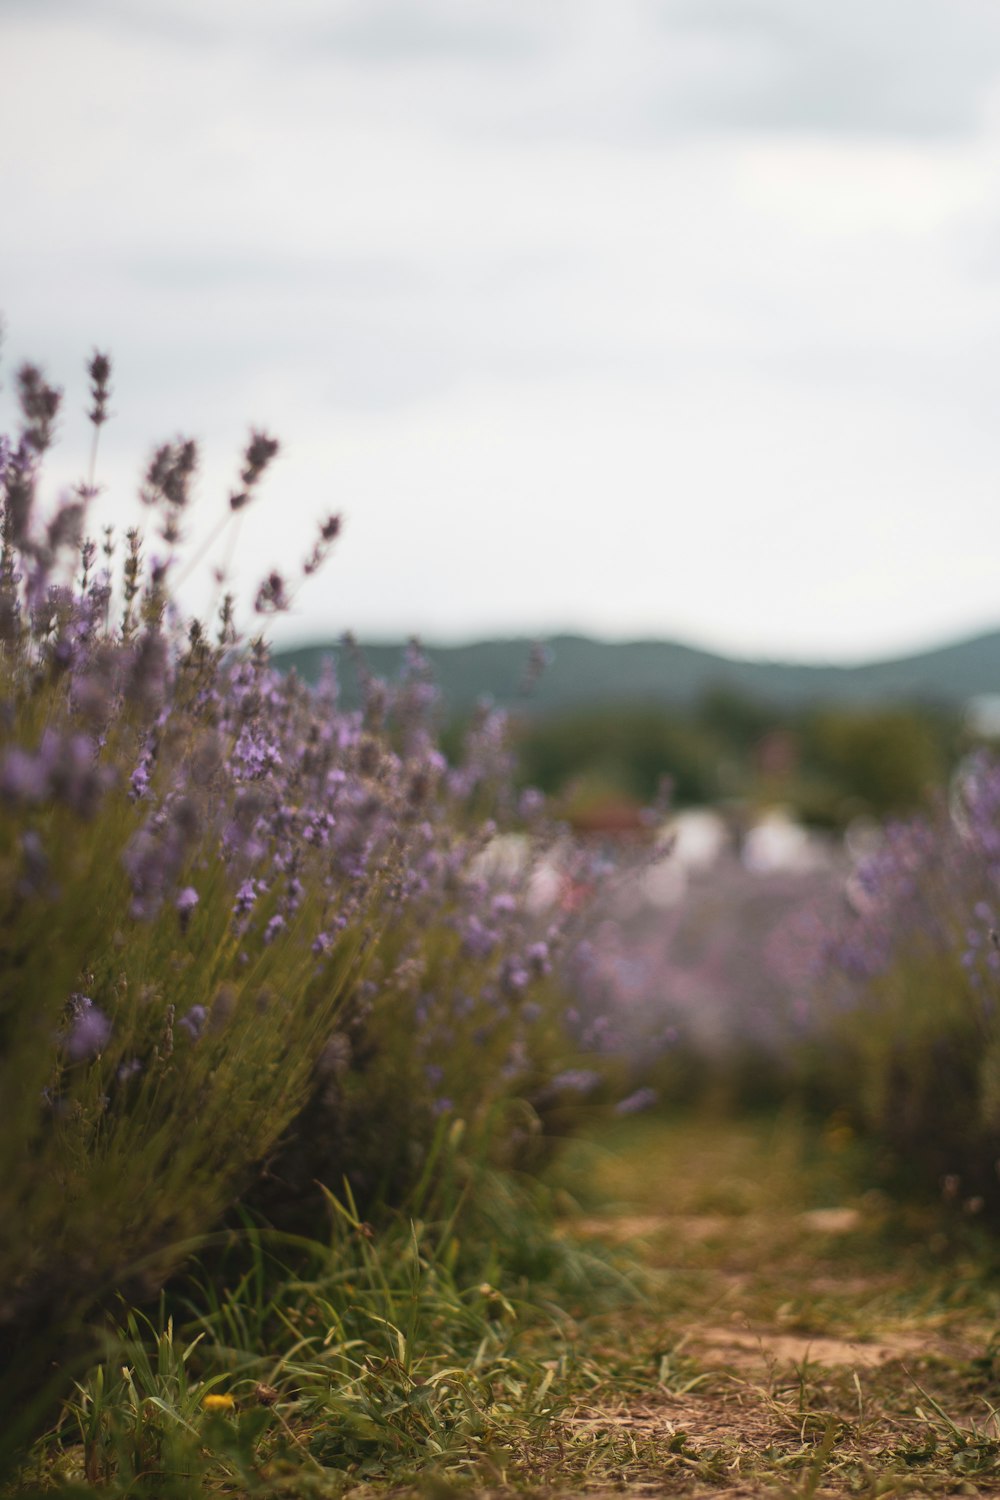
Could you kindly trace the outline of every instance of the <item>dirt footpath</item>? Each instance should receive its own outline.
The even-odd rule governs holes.
[[[817,1141],[790,1119],[739,1125],[723,1122],[635,1123],[583,1150],[568,1165],[566,1187],[585,1200],[566,1230],[584,1244],[625,1245],[649,1268],[649,1298],[641,1312],[618,1313],[584,1336],[593,1388],[562,1418],[575,1493],[694,1496],[1000,1494],[1000,1357],[994,1344],[1000,1305],[989,1243],[972,1225],[906,1211],[860,1181],[842,1140]]]

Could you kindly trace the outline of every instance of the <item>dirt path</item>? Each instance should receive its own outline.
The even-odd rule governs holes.
[[[649,1268],[649,1299],[644,1309],[597,1320],[582,1337],[581,1357],[591,1375],[588,1394],[562,1419],[576,1493],[679,1494],[686,1496],[1000,1494],[1000,1357],[994,1349],[1000,1302],[985,1243],[973,1226],[905,1213],[881,1194],[864,1188],[850,1140],[835,1126],[817,1141],[790,1119],[740,1126],[724,1123],[634,1124],[574,1154],[564,1168],[566,1190],[582,1203],[566,1231],[585,1245],[626,1245]]]

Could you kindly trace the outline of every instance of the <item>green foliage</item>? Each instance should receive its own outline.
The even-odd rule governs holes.
[[[922,807],[956,762],[965,745],[957,718],[942,711],[919,708],[832,707],[783,710],[728,688],[717,687],[687,709],[609,704],[520,721],[518,740],[521,778],[555,796],[572,797],[574,786],[599,788],[604,796],[651,803],[665,777],[670,780],[677,805],[713,803],[737,798],[751,805],[783,804],[806,823],[839,830],[855,817],[881,818]]]
[[[851,810],[878,818],[910,811],[925,804],[930,794],[943,782],[949,762],[954,759],[956,737],[941,717],[901,708],[880,710],[823,710],[807,717],[802,727],[803,762],[830,785],[832,795],[840,799],[840,818],[848,816]]]
[[[626,706],[612,711],[603,706],[521,724],[519,739],[519,769],[523,780],[553,794],[563,793],[574,779],[585,775],[640,803],[654,800],[664,777],[672,777],[675,797],[681,804],[711,801],[718,791],[716,767],[719,744],[698,725],[656,709]]]
[[[837,1104],[844,1117],[875,1149],[878,1175],[894,1189],[919,1196],[947,1196],[956,1207],[997,1217],[997,1162],[1000,1156],[1000,1033],[961,963],[961,952],[946,952],[912,934],[905,952],[900,952],[886,972],[867,982],[863,1013],[830,1014],[820,1053],[812,1061],[817,1073],[815,1095]]]
[[[439,1173],[427,1176],[410,1201],[411,1216],[399,1215],[376,1235],[360,1217],[351,1195],[328,1199],[331,1226],[325,1243],[254,1229],[234,1238],[199,1275],[197,1269],[171,1287],[152,1318],[128,1312],[109,1340],[106,1357],[82,1378],[58,1425],[38,1447],[20,1482],[42,1489],[82,1482],[112,1496],[139,1493],[173,1498],[234,1486],[252,1494],[337,1493],[346,1482],[453,1467],[470,1471],[508,1458],[552,1416],[572,1361],[567,1349],[554,1365],[546,1354],[572,1327],[561,1309],[635,1301],[636,1287],[608,1255],[555,1239],[549,1199],[538,1186],[521,1185],[463,1153],[459,1128],[442,1125],[438,1134]]]
[[[432,1166],[439,1124],[459,1118],[470,1140],[488,1143],[492,1165],[516,1165],[543,1127],[529,1101],[534,1090],[578,1056],[563,1022],[564,994],[550,981],[537,981],[525,1001],[501,1007],[490,993],[482,965],[463,957],[455,930],[443,925],[421,933],[419,986],[416,1004],[394,975],[413,985],[414,948],[409,962],[400,959],[394,940],[386,938],[371,958],[374,992],[363,1011],[333,1036],[307,1104],[245,1201],[265,1213],[271,1223],[312,1233],[324,1213],[320,1184],[332,1187],[346,1178],[369,1214],[376,1216],[404,1201]],[[529,1026],[520,1019],[524,1004],[532,1012]],[[406,1024],[417,1008],[420,1020]]]

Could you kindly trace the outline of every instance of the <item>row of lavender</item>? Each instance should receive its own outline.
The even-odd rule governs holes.
[[[368,1200],[403,1192],[425,1164],[436,1131],[456,1117],[508,1154],[531,1125],[531,1112],[510,1102],[540,1094],[579,1060],[551,972],[578,915],[530,898],[531,874],[547,836],[540,798],[513,792],[502,718],[485,709],[471,726],[461,757],[448,763],[434,739],[434,691],[416,649],[398,685],[369,681],[364,711],[343,711],[332,674],[316,692],[269,669],[264,645],[237,640],[232,597],[222,599],[215,622],[180,625],[171,594],[198,455],[191,441],[158,448],[141,485],[156,551],[148,555],[137,530],[97,547],[85,537],[94,473],[45,520],[38,516],[40,469],[59,415],[60,395],[33,366],[19,370],[20,431],[0,443],[3,532],[0,559],[0,944],[0,1089],[6,1122],[0,1140],[0,1366],[22,1393],[75,1318],[115,1290],[146,1296],[239,1195],[251,1188],[272,1219],[294,1223],[318,1178],[338,1188],[344,1173]],[[277,444],[253,433],[228,510],[234,517],[252,500]],[[100,354],[89,365],[95,439],[107,417],[111,366]],[[506,866],[483,856],[501,823],[518,829],[528,856]],[[255,595],[259,616],[283,607],[291,585],[273,573]],[[325,521],[302,573],[315,571],[339,529],[336,516]]]
[[[1000,764],[980,752],[967,761],[932,814],[885,827],[878,848],[858,864],[849,888],[850,904],[822,944],[814,1005],[822,1005],[822,1067],[860,1129],[878,1143],[897,1181],[924,1190],[938,1190],[969,1213],[1000,1216],[1000,916]]]
[[[635,996],[645,992],[655,1040],[686,1069],[685,1026],[731,978],[738,1005],[717,1011],[715,1033],[795,1041],[795,1068],[863,1127],[971,1202],[996,1198],[1000,1141],[1000,1060],[994,1002],[999,955],[991,936],[1000,860],[1000,775],[981,762],[937,818],[889,830],[831,933],[829,886],[822,887],[822,942],[811,909],[793,902],[793,927],[819,965],[811,975],[774,934],[762,945],[760,907],[749,903],[747,932],[736,942],[730,888],[717,879],[698,919],[718,936],[708,988],[684,962],[688,933],[669,915],[641,934],[621,914],[629,887],[601,896],[607,921],[595,922],[593,856],[555,845],[539,797],[515,792],[502,717],[484,709],[457,759],[446,760],[435,737],[435,690],[415,649],[398,684],[368,681],[364,710],[344,711],[332,675],[314,692],[269,670],[264,645],[236,639],[234,600],[223,596],[214,622],[181,626],[171,595],[198,458],[194,443],[178,440],[155,451],[141,486],[155,551],[134,531],[96,547],[85,535],[94,472],[45,520],[37,503],[43,457],[52,443],[61,398],[36,368],[19,371],[20,431],[1,442],[0,719],[0,1082],[6,1117],[0,1144],[0,1365],[22,1384],[81,1310],[116,1289],[142,1296],[160,1283],[189,1244],[246,1192],[274,1223],[302,1224],[316,1179],[396,1201],[425,1168],[436,1135],[458,1118],[510,1159],[536,1124],[530,1107],[593,1090],[592,1053],[652,1056],[651,1035]],[[226,513],[234,519],[252,502],[277,444],[253,433]],[[89,365],[95,438],[108,416],[110,365],[99,355]],[[780,1015],[769,973],[748,997],[749,952],[785,965]],[[294,585],[274,572],[255,591],[263,619],[285,605]],[[340,527],[328,517],[301,572],[319,568]]]
[[[822,1119],[833,1117],[869,1147],[862,1167],[868,1180],[922,1193],[943,1193],[970,1214],[1000,1215],[1000,764],[980,750],[968,758],[928,813],[859,832],[849,846],[815,840],[784,868],[761,869],[732,845],[720,848],[684,882],[684,842],[663,872],[630,881],[592,914],[589,936],[572,950],[574,997],[605,1045],[643,1059],[646,1077],[667,1099],[692,1099],[709,1091],[720,1103],[770,1105],[791,1094]]]

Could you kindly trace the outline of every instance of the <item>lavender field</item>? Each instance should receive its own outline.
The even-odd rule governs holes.
[[[315,688],[269,665],[266,629],[339,540],[339,516],[325,517],[296,577],[271,571],[253,592],[249,631],[222,574],[213,618],[186,619],[175,600],[198,448],[185,438],[155,448],[141,481],[147,528],[88,535],[113,372],[102,353],[87,365],[93,447],[86,477],[53,502],[44,475],[63,396],[33,364],[15,372],[21,422],[0,444],[3,527],[0,566],[2,988],[0,1074],[6,1121],[0,1152],[0,1337],[7,1493],[324,1493],[440,1467],[471,1473],[486,1451],[514,1454],[544,1415],[553,1367],[546,1352],[569,1316],[636,1296],[633,1273],[611,1255],[556,1233],[554,1196],[542,1179],[574,1133],[646,1111],[796,1109],[821,1132],[834,1121],[865,1147],[858,1186],[907,1193],[991,1223],[1000,1207],[1000,1029],[997,1022],[1000,769],[982,750],[921,814],[849,837],[807,831],[776,809],[736,820],[715,810],[647,809],[632,831],[572,831],[536,789],[519,784],[505,714],[483,703],[446,754],[438,691],[415,643],[397,680],[378,680],[356,656],[364,704],[343,707],[334,665]],[[277,441],[252,431],[223,510],[220,533],[261,504]]]
[[[1000,172],[1000,4],[974,0],[0,0],[0,1500],[967,1500],[1000,1494]]]

